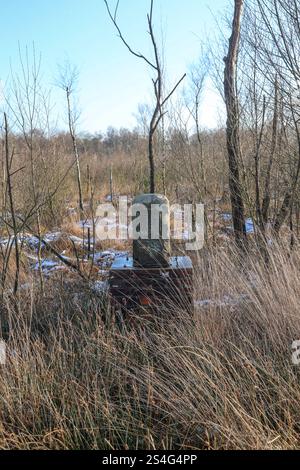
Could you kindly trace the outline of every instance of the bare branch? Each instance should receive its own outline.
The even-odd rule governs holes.
[[[186,77],[186,73],[185,73],[176,84],[169,94],[167,96],[163,101],[161,105],[163,107],[166,103],[171,97],[182,82],[185,78]]]
[[[114,25],[117,31],[120,38],[131,54],[143,60],[150,66],[157,71],[157,67],[148,59],[142,54],[135,51],[132,48],[126,40],[123,35],[117,22],[117,12],[119,5],[119,0],[118,2],[115,11],[114,16],[112,13],[108,4],[108,0],[104,0],[104,2],[110,18]]]

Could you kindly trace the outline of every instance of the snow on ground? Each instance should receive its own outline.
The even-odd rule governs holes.
[[[45,275],[49,275],[54,272],[60,271],[61,270],[65,270],[65,267],[61,262],[46,258],[41,260],[41,266],[42,270]],[[34,272],[35,271],[39,271],[39,262],[36,262],[33,267]]]
[[[8,238],[0,237],[0,246],[1,246],[5,247],[7,244],[8,246],[8,244],[10,240]]]
[[[95,243],[94,237],[93,239],[91,236],[90,241],[87,239],[89,238],[81,238],[77,236],[73,235],[71,235],[67,237],[76,245],[81,246],[84,248],[88,248],[89,242],[90,244],[90,246],[92,249]]]
[[[231,213],[223,213],[222,215],[222,219],[226,222],[231,222],[232,218],[232,217]]]
[[[106,218],[101,219],[101,223],[102,227],[106,227],[107,231],[112,233],[117,232],[121,229],[127,231],[129,226],[123,224],[119,224],[115,218],[106,217]],[[221,213],[221,218],[226,225],[226,229],[230,231],[234,230],[233,229],[232,222],[232,213]],[[82,229],[93,228],[93,220],[87,219],[78,222],[77,226]],[[249,235],[254,233],[254,223],[251,217],[245,220],[246,231]],[[188,241],[192,239],[194,234],[190,234],[189,230],[185,226],[182,234],[183,240]],[[81,238],[76,237],[71,237],[75,243],[83,243]],[[197,228],[199,233],[202,229],[202,226],[199,225]],[[87,244],[87,239],[83,242]],[[97,220],[94,221],[96,225]]]
[[[32,235],[25,233],[24,234],[20,234],[18,237],[18,243],[24,245],[33,250],[37,249],[39,245],[39,241],[38,238]],[[58,240],[62,237],[62,233],[60,232],[49,232],[43,236],[44,242],[49,243],[54,242]],[[9,244],[14,243],[14,241],[13,237],[9,238],[2,238],[4,237],[0,238],[0,245],[5,246]]]
[[[229,230],[233,230],[232,223],[232,217],[231,213],[222,213],[221,217],[225,223],[230,223],[230,225],[226,225],[226,228]],[[253,218],[247,218],[245,221],[246,231],[249,235],[250,234],[254,233],[254,223],[252,219]]]
[[[36,237],[32,235],[26,234],[19,236],[19,242],[25,245],[34,250],[38,248],[39,244],[39,239]],[[61,239],[62,235],[62,232],[48,232],[50,233],[46,233],[43,237],[43,239],[45,242],[50,244],[57,241]]]
[[[128,252],[121,251],[115,250],[108,250],[106,251],[101,252],[96,252],[94,255],[94,263],[98,265],[98,266],[102,268],[99,270],[99,274],[102,273],[102,275],[104,270],[107,275],[107,271],[111,266],[115,259],[129,255],[128,254]]]
[[[90,219],[84,219],[86,220],[81,220],[77,223],[78,227],[82,228],[83,229],[88,229],[88,228],[92,229],[93,227],[93,221]]]
[[[96,252],[94,256],[94,260],[97,261],[107,260],[119,258],[128,255],[128,252],[121,251],[117,250],[111,250],[113,249],[109,250],[97,252]]]
[[[210,299],[196,300],[193,304],[197,307],[211,307],[209,306],[216,307],[234,307],[239,305],[243,303],[244,301],[249,299],[248,295],[246,294],[241,294],[239,295],[234,297],[229,295],[225,295],[223,298],[219,299]]]
[[[129,253],[116,250],[109,250],[101,252],[96,252],[94,258],[94,264],[100,268],[98,274],[104,277],[108,275],[108,271],[115,259],[119,257],[125,256]],[[41,264],[42,270],[44,274],[49,275],[55,272],[68,269],[64,263],[57,259],[43,258]],[[32,255],[28,255],[28,257],[31,262],[31,266],[34,272],[39,271],[39,263],[37,257]],[[76,265],[76,260],[72,258],[68,257],[63,254],[66,252],[62,252],[61,256],[68,261],[72,262]],[[82,259],[83,263],[88,261],[87,255]],[[92,254],[89,259],[92,260]]]
[[[245,224],[246,222],[246,232],[249,233],[254,233],[254,223],[252,219],[251,218],[247,218]]]
[[[121,229],[127,231],[128,229],[128,225],[122,224],[120,224],[115,218],[103,217],[105,218],[101,218],[101,227],[105,228],[108,232],[112,232],[117,231]],[[92,229],[93,227],[93,220],[89,219],[85,219],[87,220],[82,220],[77,223],[77,226],[82,229],[86,229],[87,230],[88,228]],[[95,219],[94,222],[95,226],[97,223],[97,219]]]
[[[99,276],[106,277],[109,269],[116,258],[128,255],[127,252],[111,249],[109,250],[101,251],[97,251],[93,254],[85,254],[80,261],[86,262],[94,260],[94,265],[99,267]],[[23,252],[26,257],[33,272],[37,272],[39,269],[39,263],[37,253],[39,242],[38,237],[25,233],[18,237],[18,243],[23,246]],[[47,276],[52,274],[55,272],[68,269],[68,267],[60,260],[49,254],[47,257],[43,256],[41,260],[41,266],[43,273]],[[88,240],[72,235],[68,235],[59,231],[46,233],[43,239],[50,244],[59,240],[64,236],[66,236],[73,241],[75,245],[83,246],[84,248],[88,248]],[[13,238],[0,237],[0,246],[5,248],[14,242]],[[60,253],[65,260],[76,264],[77,260],[73,257],[67,255],[67,251],[65,250]],[[95,247],[94,246],[93,240],[91,240],[91,248]]]
[[[82,258],[82,262],[94,261],[94,265],[99,268],[99,276],[106,278],[108,271],[115,259],[128,255],[128,252],[111,249],[103,251],[97,251],[93,254],[86,253]],[[46,233],[43,237],[46,243],[51,244],[58,241],[64,237],[67,237],[76,245],[87,249],[88,245],[87,232],[86,228],[93,228],[93,220],[90,219],[78,221],[77,226],[84,231],[83,237],[65,233],[58,230]],[[32,270],[35,272],[39,270],[39,265],[37,255],[37,251],[39,244],[38,238],[28,233],[19,234],[18,243],[24,247],[23,252],[28,259]],[[41,267],[46,276],[58,271],[67,269],[63,262],[49,255],[43,257]],[[197,301],[196,305],[204,307],[211,305],[218,305],[222,306],[229,305],[235,305],[238,299],[233,299],[226,295],[223,300],[214,300],[210,299]],[[101,222],[108,228],[106,229],[111,231],[125,228],[127,231],[127,226],[118,224],[115,219],[107,217]],[[232,230],[232,215],[229,213],[221,213],[220,215],[228,230]],[[0,247],[6,248],[14,242],[13,238],[4,237],[0,237]],[[252,218],[246,219],[246,227],[247,233],[254,233],[254,224]],[[75,256],[71,257],[66,255],[67,251],[63,251],[61,254],[66,260],[76,264]],[[92,237],[90,240],[90,246],[94,250],[96,240]],[[189,233],[185,230],[184,235],[185,240],[189,240]],[[98,288],[103,288],[102,284],[99,284]],[[99,281],[99,283],[104,282],[106,281]]]
[[[43,238],[45,241],[49,243],[57,241],[62,237],[63,233],[61,232],[50,232],[52,233],[47,233]]]
[[[105,294],[108,290],[109,286],[107,281],[95,281],[90,284],[91,290],[98,294]]]

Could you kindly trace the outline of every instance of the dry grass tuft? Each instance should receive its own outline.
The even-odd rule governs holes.
[[[107,307],[105,299],[96,296],[80,283],[49,280],[45,298],[37,290],[22,292],[18,304],[7,298],[2,303],[2,326],[8,337],[8,360],[6,366],[2,366],[0,382],[0,449],[129,449],[141,448],[154,449],[299,449],[300,388],[299,383],[300,369],[291,362],[291,342],[300,338],[299,298],[300,294],[299,267],[299,254],[285,251],[279,247],[271,246],[268,266],[255,252],[242,259],[235,252],[222,251],[205,254],[199,262],[195,299],[197,304],[193,318],[182,311],[170,311],[168,315],[151,322],[136,322],[121,333],[115,325],[107,326]]]

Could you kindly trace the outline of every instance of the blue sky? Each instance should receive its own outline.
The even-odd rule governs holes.
[[[46,87],[53,87],[57,73],[57,67],[67,59],[78,67],[80,72],[78,95],[81,111],[80,130],[93,132],[104,130],[110,125],[117,127],[132,127],[136,122],[134,115],[137,111],[138,104],[148,102],[151,95],[150,73],[144,63],[131,56],[119,39],[107,15],[103,0],[0,0],[1,9],[0,14],[0,78],[3,84],[7,81],[11,63],[13,69],[18,70],[18,42],[22,47],[29,46],[34,42],[36,50],[42,53],[42,63],[43,81]],[[155,0],[155,27],[158,34],[163,36],[165,61],[169,83],[175,82],[199,56],[202,40],[216,28],[213,15],[217,16],[232,4],[232,0],[216,0],[212,3],[208,0]],[[120,0],[119,19],[124,34],[135,48],[146,54],[150,51],[147,34],[146,13],[149,6],[149,0]],[[212,91],[207,90],[203,103],[202,126],[212,127],[217,119],[219,100]],[[63,98],[60,90],[54,88],[53,99],[58,104]],[[57,104],[57,112],[61,113],[61,108]],[[110,0],[112,6],[116,0]]]

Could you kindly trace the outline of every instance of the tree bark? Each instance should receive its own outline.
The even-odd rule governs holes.
[[[68,86],[66,89],[68,112],[69,129],[72,142],[73,149],[75,160],[76,165],[77,183],[78,187],[79,205],[81,211],[82,213],[84,209],[83,204],[82,185],[81,180],[81,171],[80,167],[78,149],[77,145],[77,141],[75,132],[74,123],[72,118],[72,114],[70,98],[71,91]]]
[[[265,179],[264,196],[262,204],[262,214],[263,224],[266,225],[268,221],[269,217],[269,211],[271,199],[271,173],[272,171],[274,158],[277,146],[278,134],[278,102],[279,98],[278,83],[276,76],[275,83],[275,88],[274,111],[272,129],[272,137],[270,154],[268,164],[266,177]]]
[[[8,127],[7,115],[4,112],[4,119],[5,141],[5,154],[6,168],[7,184],[9,203],[14,235],[15,255],[16,266],[14,288],[14,295],[16,295],[18,290],[19,285],[20,267],[20,255],[18,241],[18,231],[15,213],[12,184],[11,177],[11,158],[9,154]]]

